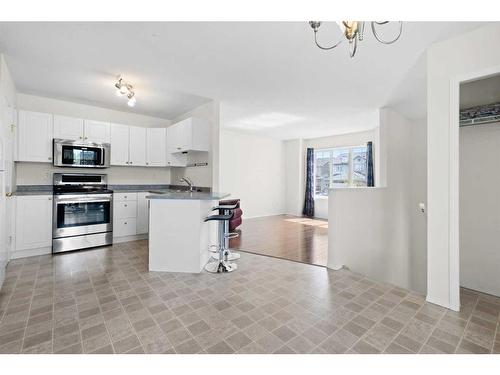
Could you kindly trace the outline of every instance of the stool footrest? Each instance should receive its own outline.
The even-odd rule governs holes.
[[[205,222],[210,221],[220,221],[229,220],[232,218],[233,214],[232,213],[228,215],[213,215],[207,216],[204,220]]]

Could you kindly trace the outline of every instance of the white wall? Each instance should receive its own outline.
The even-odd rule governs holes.
[[[164,127],[173,123],[168,119],[153,117],[130,112],[119,111],[111,109],[83,104],[57,99],[19,93],[17,96],[18,105],[19,109],[57,114],[93,120],[107,121],[121,124],[148,127]]]
[[[285,154],[284,158],[285,170],[285,213],[290,215],[301,216],[302,214],[304,199],[305,169],[303,139],[285,140],[283,144]]]
[[[170,184],[170,172],[171,168],[165,167],[129,167],[113,166],[97,173],[105,173],[108,177],[108,184]],[[51,163],[40,163],[16,162],[16,181],[17,185],[52,185],[52,174],[66,172],[75,173],[75,169],[54,167]]]
[[[498,166],[500,158],[500,123],[495,123],[460,128],[460,284],[465,287],[495,295],[500,296],[500,245],[498,237],[500,226],[500,170]]]
[[[12,204],[11,199],[6,198],[6,193],[12,191],[14,180],[14,168],[13,155],[14,139],[11,125],[15,123],[16,93],[16,89],[3,55],[0,54],[0,288],[5,278],[5,268],[9,259],[10,243],[8,236],[11,231],[10,226],[12,214]]]
[[[494,23],[432,46],[427,50],[427,91],[428,125],[427,137],[428,141],[428,290],[427,300],[446,307],[458,309],[459,292],[458,287],[459,269],[458,250],[458,215],[450,215],[450,210],[454,212],[458,206],[458,129],[450,133],[451,113],[451,96],[450,82],[454,79],[500,68],[500,49],[494,47],[500,45],[500,23]]]
[[[231,193],[231,197],[240,198],[245,218],[282,214],[285,210],[285,149],[282,141],[270,138],[227,129],[221,129],[220,154],[220,191]]]
[[[380,109],[379,148],[383,156],[380,167],[387,169],[380,171],[387,177],[386,186],[371,188],[341,189],[331,189],[329,197],[329,252],[328,267],[333,268],[344,265],[355,271],[376,279],[421,292],[425,292],[425,247],[421,249],[424,241],[420,236],[426,232],[422,228],[422,222],[415,231],[415,219],[413,214],[419,210],[415,200],[422,198],[423,183],[420,181],[420,189],[412,190],[413,181],[419,180],[425,167],[425,158],[420,158],[425,138],[422,134],[423,122],[413,123],[388,108]],[[418,166],[419,172],[413,174],[414,164]],[[425,219],[419,216],[418,221],[423,221],[425,230]],[[414,142],[421,142],[418,146],[411,145]]]
[[[427,120],[412,121],[410,132],[411,173],[410,182],[410,205],[409,203],[411,225],[410,236],[411,251],[410,254],[410,263],[416,270],[410,273],[410,285],[414,286],[414,290],[426,293],[427,287],[427,215],[422,213],[418,208],[420,203],[427,204]]]
[[[218,190],[219,160],[219,102],[213,101],[202,105],[174,119],[171,123],[175,123],[190,117],[196,117],[206,120],[211,129],[211,148],[207,156],[201,153],[189,155],[190,162],[208,162],[208,166],[199,167],[177,168],[171,168],[171,180],[172,184],[183,184],[178,181],[183,177],[191,178],[196,186],[212,187],[213,190]]]

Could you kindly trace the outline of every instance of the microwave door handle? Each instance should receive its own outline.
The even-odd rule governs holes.
[[[101,148],[101,160],[100,165],[103,166],[104,166],[105,158],[105,149],[103,148]]]

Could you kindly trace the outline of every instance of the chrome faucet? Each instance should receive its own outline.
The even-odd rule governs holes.
[[[194,187],[193,183],[190,178],[186,177],[184,177],[180,179],[180,182],[185,182],[189,187],[189,192],[193,192],[194,191]]]

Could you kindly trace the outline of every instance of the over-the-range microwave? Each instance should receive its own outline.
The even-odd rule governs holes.
[[[99,168],[105,168],[109,167],[110,159],[110,143],[95,143],[61,139],[53,139],[53,165],[59,167]]]

